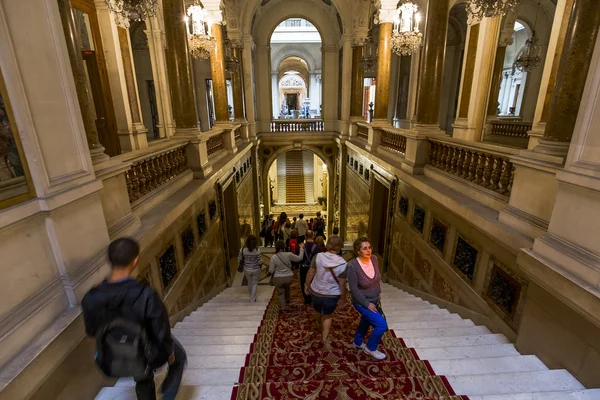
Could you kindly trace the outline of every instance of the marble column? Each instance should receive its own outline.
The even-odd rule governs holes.
[[[251,36],[243,36],[242,40],[243,42],[242,57],[241,61],[242,67],[244,91],[243,91],[245,103],[245,115],[248,122],[248,135],[251,139],[256,137],[256,116],[254,83],[255,85],[254,76],[254,67],[252,59],[254,44]]]
[[[591,61],[595,43],[600,26],[600,9],[596,0],[574,0],[573,6],[568,25],[556,78],[556,85],[552,94],[544,136],[533,150],[536,152],[558,156],[566,156],[573,133]]]
[[[501,43],[497,50],[495,59],[491,85],[490,88],[490,92],[488,101],[487,114],[487,118],[496,118],[497,114],[497,109],[498,99],[500,94],[500,90],[503,77],[502,76],[503,69],[506,52],[506,46]]]
[[[421,66],[417,102],[416,119],[418,124],[437,124],[439,115],[440,102],[444,65],[444,58],[446,47],[446,43],[449,15],[449,1],[430,1],[427,8],[426,27],[421,55]]]
[[[237,59],[238,61],[237,69],[231,73],[231,79],[233,91],[234,113],[236,121],[245,120],[244,104],[243,97],[242,65],[241,58],[241,43],[233,43],[233,57]]]
[[[174,135],[175,127],[173,116],[167,71],[165,45],[164,38],[164,31],[161,26],[161,21],[157,17],[153,17],[146,20],[146,25],[147,29],[144,31],[148,39],[148,44],[152,69],[152,73],[156,89],[156,95],[157,109],[159,116],[158,126],[160,138],[170,137]]]
[[[216,123],[229,123],[229,118],[225,72],[224,51],[224,47],[223,28],[220,21],[211,25],[211,34],[215,39],[216,45],[210,55],[213,95],[215,110]]]
[[[347,136],[349,132],[349,127],[348,123],[351,113],[350,114],[352,95],[351,97],[352,89],[352,60],[353,56],[352,41],[351,35],[344,35],[343,39],[342,56],[342,65],[338,65],[341,76],[341,87],[339,90],[342,97],[340,114],[342,122],[341,121],[340,130],[343,136]]]
[[[391,66],[391,37],[393,24],[390,22],[381,22],[379,28],[378,55],[377,66],[374,119],[377,120],[388,120],[389,86]]]
[[[364,73],[360,65],[363,49],[363,45],[355,44],[352,53],[352,70],[351,93],[351,109],[350,116],[362,119],[362,105],[364,81]]]
[[[117,28],[123,66],[124,77],[129,107],[131,115],[132,126],[130,138],[131,142],[122,147],[134,149],[142,149],[148,147],[147,136],[147,130],[142,121],[140,105],[139,106],[137,82],[131,50],[129,29],[122,27]]]
[[[104,153],[104,148],[99,141],[99,137],[93,114],[92,105],[90,102],[91,96],[89,92],[92,89],[88,87],[81,51],[82,47],[70,0],[58,0],[58,5],[65,38],[76,89],[87,141],[93,164],[97,164],[102,162],[108,160],[109,156]]]
[[[165,24],[165,33],[167,45],[167,65],[172,103],[177,132],[183,129],[198,129],[198,118],[194,90],[192,68],[188,50],[188,43],[186,25],[184,20],[185,10],[183,0],[163,0],[163,8]]]

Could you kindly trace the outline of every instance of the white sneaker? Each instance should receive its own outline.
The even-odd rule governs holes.
[[[354,347],[358,350],[364,350],[366,348],[366,344],[364,343],[359,346],[357,345],[354,342],[352,343]]]
[[[377,350],[372,351],[370,350],[365,346],[363,350],[374,358],[378,360],[382,360],[386,358],[386,356],[384,353],[380,352]]]

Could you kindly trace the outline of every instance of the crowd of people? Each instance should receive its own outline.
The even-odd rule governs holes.
[[[276,219],[270,214],[263,221],[260,234],[266,247],[275,246],[275,252],[270,260],[268,273],[271,277],[271,283],[276,289],[281,311],[285,312],[289,309],[290,299],[290,289],[294,275],[294,270],[299,269],[299,281],[305,305],[311,307],[323,341],[327,342],[332,325],[332,318],[336,309],[347,301],[346,293],[349,289],[352,304],[361,316],[360,322],[353,343],[355,347],[364,351],[377,360],[385,359],[385,354],[376,350],[387,328],[387,324],[380,306],[380,276],[377,259],[372,253],[372,246],[366,237],[358,238],[353,245],[354,257],[348,262],[342,257],[343,241],[339,234],[339,228],[334,228],[331,236],[327,239],[325,235],[325,222],[320,213],[306,221],[303,214],[290,220],[285,212]],[[257,245],[258,239],[251,234],[247,240],[238,257],[238,262],[243,264],[243,270],[248,282],[251,303],[256,301],[256,288],[261,269],[262,255]],[[374,328],[366,345],[363,340],[370,326]]]

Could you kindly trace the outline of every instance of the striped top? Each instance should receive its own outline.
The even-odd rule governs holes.
[[[262,253],[258,248],[251,251],[245,247],[240,250],[238,257],[238,265],[242,263],[242,253],[244,260],[244,270],[251,272],[260,271],[262,264]]]

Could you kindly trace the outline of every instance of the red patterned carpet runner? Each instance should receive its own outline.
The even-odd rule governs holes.
[[[456,396],[445,377],[436,375],[428,362],[419,359],[414,349],[407,348],[401,338],[396,338],[392,330],[386,333],[378,349],[388,356],[384,361],[377,361],[351,344],[359,321],[359,315],[349,302],[344,306],[337,305],[329,342],[325,344],[319,339],[321,335],[312,317],[312,310],[304,305],[296,273],[292,284],[291,303],[288,311],[280,313],[276,291],[270,302],[258,332],[247,356],[245,366],[240,369],[239,384],[233,388],[232,400],[276,399],[281,400],[316,399],[345,400],[355,399],[408,400],[468,400],[467,396]]]

